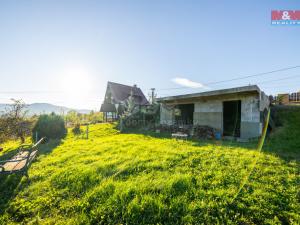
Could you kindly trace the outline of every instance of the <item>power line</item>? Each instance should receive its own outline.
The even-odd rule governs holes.
[[[290,76],[279,79],[266,80],[259,82],[254,83],[256,84],[260,84],[271,83],[279,81],[287,80],[293,78],[300,78],[300,75],[292,75],[294,76]],[[163,96],[167,96],[167,94],[166,94]],[[300,86],[299,84],[298,86]]]
[[[209,82],[203,85],[212,85],[240,80],[249,78],[254,77],[262,76],[274,73],[285,71],[298,68],[300,67],[300,65],[297,66],[289,67],[288,67],[270,71],[266,72],[259,73],[251,75],[243,76],[231,79],[218,81],[213,82]],[[59,94],[66,93],[63,91],[43,91],[39,90],[41,91],[0,91],[0,94],[39,94],[43,93],[54,94]],[[158,91],[171,90],[190,89],[198,89],[200,88],[183,87],[179,87],[177,88],[170,88],[158,89]],[[258,82],[259,83],[271,82],[283,80],[292,78],[298,76],[292,76],[284,78],[275,80],[274,80]]]
[[[276,88],[291,88],[298,87],[300,92],[300,84],[284,84],[286,85],[275,84],[275,86],[273,85],[269,86],[270,85],[266,84],[268,82],[263,81],[265,82],[259,82],[261,83],[265,83],[267,86],[264,86],[264,84],[261,85],[263,85],[263,89]],[[171,95],[169,94],[161,94],[163,95],[159,95],[159,97],[165,97]],[[279,79],[275,81],[283,80],[284,79]],[[285,79],[287,79],[286,77]]]
[[[279,69],[266,72],[259,73],[245,76],[243,76],[231,79],[218,81],[214,82],[210,82],[203,84],[204,86],[208,85],[212,85],[217,84],[229,82],[239,80],[255,77],[262,76],[274,73],[285,71],[293,69],[298,68],[300,67],[300,65],[297,66],[289,67]],[[166,90],[170,90],[187,89],[191,89],[191,87],[180,87],[178,88],[170,88],[158,89],[158,91]],[[195,89],[199,89],[197,88],[192,88]]]
[[[294,78],[300,78],[300,75],[293,75],[295,76],[290,76],[279,79],[272,80],[268,80],[260,82],[257,82],[257,84],[268,83],[280,81],[289,79]]]
[[[276,84],[274,87],[274,85],[268,86],[264,86],[264,89],[271,88],[287,88],[298,87],[300,90],[300,85],[298,84],[284,85],[280,85]]]

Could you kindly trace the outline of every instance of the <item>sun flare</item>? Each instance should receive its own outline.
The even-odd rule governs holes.
[[[61,87],[63,91],[67,96],[74,97],[78,97],[87,95],[87,93],[91,91],[91,84],[89,72],[84,67],[80,66],[71,66],[73,67],[68,67],[63,73],[61,79]]]

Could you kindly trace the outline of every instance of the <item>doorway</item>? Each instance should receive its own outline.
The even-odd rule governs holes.
[[[176,125],[192,125],[193,123],[193,122],[194,104],[181,104],[176,107],[177,114],[176,112],[175,115],[175,121]]]
[[[225,136],[229,136],[240,137],[241,117],[241,100],[237,100],[235,101],[224,101],[223,104],[223,135]]]

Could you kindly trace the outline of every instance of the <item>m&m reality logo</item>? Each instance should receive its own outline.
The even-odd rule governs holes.
[[[271,15],[271,24],[274,25],[300,25],[300,10],[272,10]]]

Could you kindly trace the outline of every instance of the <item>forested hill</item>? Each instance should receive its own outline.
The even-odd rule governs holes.
[[[91,110],[81,109],[74,109],[62,106],[59,106],[47,103],[32,103],[34,104],[29,104],[27,105],[26,110],[28,110],[28,114],[30,115],[39,114],[48,114],[53,112],[59,114],[63,113],[67,113],[69,111],[74,110],[80,113],[89,113],[90,111]],[[4,112],[5,110],[5,109],[9,107],[9,104],[0,104],[0,114]]]

